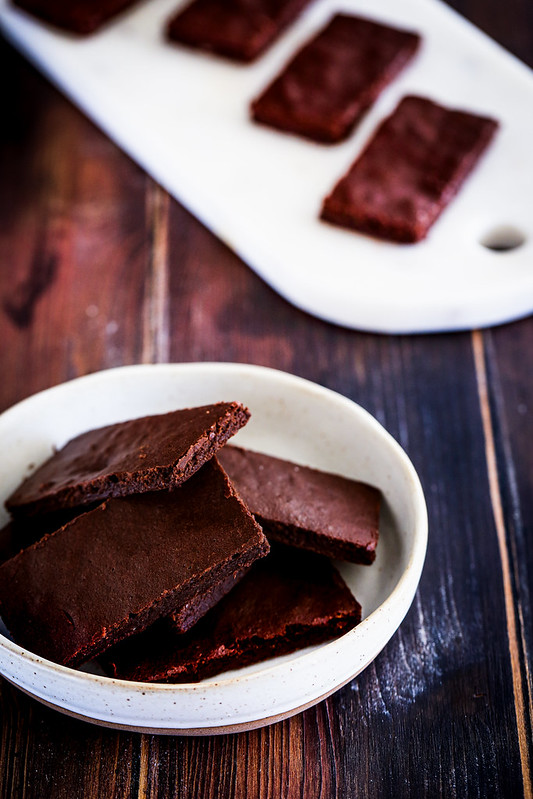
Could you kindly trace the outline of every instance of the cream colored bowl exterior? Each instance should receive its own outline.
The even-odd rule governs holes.
[[[28,398],[0,416],[0,435],[3,445],[0,466],[1,500],[5,499],[29,470],[77,433],[114,421],[222,400],[241,400],[252,410],[252,420],[237,436],[238,444],[371,482],[382,489],[385,501],[378,557],[373,567],[341,566],[344,577],[363,605],[364,619],[357,628],[332,642],[196,684],[172,685],[134,683],[112,679],[59,666],[21,648],[6,637],[0,635],[0,672],[12,683],[35,698],[66,713],[109,726],[166,733],[203,734],[249,729],[284,718],[312,705],[352,679],[374,659],[400,625],[414,597],[424,562],[427,539],[427,515],[423,493],[414,468],[401,448],[374,418],[352,401],[308,381],[274,370],[243,364],[203,363],[122,367],[80,378]]]

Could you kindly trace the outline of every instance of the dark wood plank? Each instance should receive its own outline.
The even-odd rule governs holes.
[[[0,273],[0,302],[4,373],[11,377],[2,387],[2,408],[40,389],[90,371],[140,360],[143,343],[143,295],[150,240],[145,203],[148,178],[82,115],[5,44],[1,50],[2,74],[15,76],[14,82],[4,81],[4,90],[9,92],[2,106],[13,110],[5,117],[3,132],[5,139],[1,154],[2,191],[0,198],[0,260],[6,267]]]
[[[533,46],[532,42],[533,18],[533,5],[527,0],[512,0],[512,2],[502,3],[497,0],[444,0],[483,31],[527,64],[533,67]]]
[[[489,332],[484,336],[489,390],[488,395],[494,426],[495,457],[502,512],[504,519],[503,543],[507,554],[508,589],[515,613],[515,637],[509,644],[515,649],[517,708],[523,755],[523,759],[528,758],[530,772],[533,761],[533,556],[531,541],[533,522],[531,499],[533,484],[533,470],[530,442],[533,429],[531,410],[533,406],[532,363],[533,324],[516,323]]]

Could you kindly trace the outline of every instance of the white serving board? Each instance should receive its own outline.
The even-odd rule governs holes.
[[[0,21],[7,36],[133,158],[245,260],[267,282],[293,304],[317,316],[350,327],[387,333],[450,330],[497,324],[533,312],[533,214],[530,201],[533,182],[533,73],[438,0],[318,0],[254,66],[241,66],[164,42],[164,23],[180,4],[177,0],[153,0],[140,4],[94,36],[82,40],[52,30],[0,0]],[[322,199],[350,165],[380,121],[406,93],[419,93],[448,105],[498,117],[503,125],[492,147],[424,242],[414,245],[388,244],[325,224],[317,219]],[[349,140],[339,146],[321,146],[257,126],[248,119],[248,105],[301,44],[337,10],[345,10],[420,31],[424,41],[420,55],[384,93]],[[480,242],[504,225],[520,231],[526,243],[505,253],[488,249]]]

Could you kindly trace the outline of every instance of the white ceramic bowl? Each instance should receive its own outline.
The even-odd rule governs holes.
[[[363,621],[355,629],[333,641],[194,684],[174,685],[132,683],[62,667],[35,655],[0,634],[0,672],[15,685],[38,700],[73,716],[112,727],[164,733],[209,734],[250,729],[283,719],[319,702],[362,671],[380,652],[404,618],[415,594],[425,557],[427,537],[427,514],[422,490],[414,468],[402,449],[372,416],[350,400],[300,378],[266,368],[240,364],[200,363],[123,367],[80,378],[32,396],[0,415],[0,470],[1,502],[7,497],[29,471],[75,435],[94,427],[139,416],[219,401],[240,400],[250,408],[253,417],[233,441],[244,446],[372,483],[381,489],[385,498],[376,562],[370,567],[340,564],[342,574],[363,607]]]

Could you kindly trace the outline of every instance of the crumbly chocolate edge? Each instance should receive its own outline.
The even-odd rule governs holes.
[[[250,417],[250,411],[240,403],[236,403],[231,411],[208,428],[200,440],[191,446],[187,452],[174,465],[163,467],[154,467],[147,471],[140,470],[132,473],[117,473],[95,478],[87,483],[65,488],[51,495],[27,502],[14,505],[7,499],[5,505],[15,519],[19,517],[34,517],[62,510],[104,501],[110,498],[175,488],[185,482],[225,444],[227,440],[246,424]]]

